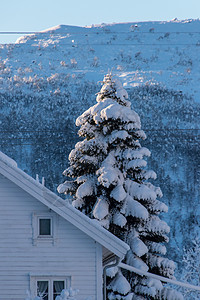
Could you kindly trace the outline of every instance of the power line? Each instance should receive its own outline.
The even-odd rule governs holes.
[[[174,77],[176,77],[178,73],[180,73],[187,72],[187,68],[190,69],[190,66],[181,66],[182,68],[186,68],[182,71],[176,69],[176,65],[173,70],[170,66],[169,69],[159,69],[159,68],[155,70],[152,69],[147,65],[146,68],[140,69],[141,70],[135,69],[134,71],[130,71],[133,73],[144,74],[148,73],[150,77],[151,75],[153,78],[155,74],[155,77],[158,73],[163,72],[171,72],[169,73],[175,72]],[[30,84],[30,86],[29,87],[35,90],[37,89],[36,87],[32,87],[31,84],[35,83],[35,81],[31,82],[26,82],[23,80],[24,78],[28,79],[28,77],[34,77],[35,73],[34,72],[32,76],[29,74],[33,73],[27,71],[27,73],[22,75],[20,74],[16,76],[19,76],[20,80],[15,80],[21,84],[20,87],[16,87],[20,90],[15,89],[17,90],[14,91],[20,91],[21,93],[21,89],[22,85]],[[63,74],[66,75],[70,74],[70,77],[73,73],[73,75],[79,76],[79,72],[84,74],[85,75],[84,71],[86,70],[82,69],[79,69],[75,67],[71,67],[69,60],[70,60],[70,57],[67,57],[68,61],[64,61],[66,62],[66,66],[60,66],[64,68],[69,72],[72,71],[72,73],[65,73]],[[3,77],[3,79],[6,84],[10,84],[10,81],[13,87],[13,81],[10,80],[14,77],[10,77],[9,81],[7,77]],[[27,65],[31,67],[33,64],[35,67],[35,69],[38,68],[38,61],[36,62],[31,62]],[[58,62],[60,61],[56,58],[51,58],[51,61]],[[179,88],[179,90],[173,90],[177,92],[176,95],[178,95],[182,92]],[[0,95],[5,95],[4,91],[0,90]],[[116,70],[117,71],[118,74],[122,74],[125,72]],[[47,73],[47,77],[42,77],[44,78],[46,84],[46,81],[49,76]],[[143,87],[141,82],[134,81],[142,86],[139,87]],[[112,68],[114,71],[116,67],[117,69],[117,64]],[[197,72],[193,72],[191,69],[192,74],[197,74]],[[130,89],[130,86],[125,88]],[[64,56],[63,60],[67,58]],[[132,60],[135,57],[131,57]],[[94,69],[91,68],[90,71]],[[61,95],[63,94],[61,90]],[[78,61],[77,65],[80,62]],[[63,80],[61,83],[65,81]],[[42,67],[45,68],[45,66]],[[51,85],[51,83],[48,84]],[[146,63],[148,64],[149,62]]]
[[[8,142],[11,142],[12,145],[12,142],[16,142],[15,141],[20,143],[20,145],[23,145],[23,142],[28,142],[32,140],[31,138],[15,138],[13,139],[1,139],[6,141],[4,142],[5,141],[0,141],[2,142],[1,145],[8,145],[4,143]],[[38,141],[38,145],[45,144],[49,144],[50,138],[46,137],[47,138],[42,138],[42,141],[46,141],[45,140],[48,142],[42,142]],[[199,138],[200,136],[200,134],[196,134],[198,135],[192,135],[188,138],[183,140],[186,141],[186,140],[188,141],[192,138]],[[64,140],[60,137],[55,138],[57,139],[53,139],[51,140],[55,142],[55,140],[61,140],[60,143],[64,143],[61,141]],[[163,139],[163,135],[157,135],[157,137],[162,137]],[[171,137],[179,137],[179,135],[174,135]],[[148,141],[150,137],[148,135]],[[67,138],[66,141],[68,140]],[[54,144],[53,142],[52,144]],[[154,137],[155,139],[155,136]]]
[[[146,34],[152,34],[150,35],[159,34],[200,34],[200,31],[193,31],[189,32],[185,31],[161,31],[126,31],[117,32],[119,31],[111,31],[102,29],[102,31],[90,32],[84,31],[86,32],[74,32],[70,31],[64,32],[55,32],[47,31],[49,32],[33,31],[0,31],[0,34],[3,35],[9,34],[13,35],[18,34],[16,35],[23,34],[28,34],[26,35],[32,34],[51,35],[66,35],[70,34],[79,35],[89,35],[96,34],[94,35],[103,34]]]
[[[6,144],[0,143],[0,146],[5,146],[3,147],[12,146],[38,146],[38,147],[46,145],[47,146],[51,146],[55,147],[55,146],[52,142],[51,144],[47,142],[45,143],[20,143],[16,144],[16,143],[11,144],[13,143],[8,143]],[[176,143],[179,144],[185,144],[186,142],[191,143],[191,139],[184,139],[184,141],[181,140],[180,143]],[[60,142],[59,144],[58,141],[56,145],[59,146],[66,145],[67,147],[67,143]],[[165,143],[164,141],[162,145],[165,145]],[[153,142],[149,140],[148,140],[148,142]]]
[[[29,137],[2,137],[1,140],[4,141],[11,141],[9,142],[16,141],[29,141],[34,139],[35,138],[40,138],[43,140],[41,141],[47,140],[47,141],[51,139],[53,141],[60,139],[58,140],[63,140],[63,138],[65,137],[57,136],[53,136],[55,137],[49,136],[33,136]],[[191,138],[196,138],[200,137],[200,133],[195,133],[197,134],[193,134],[188,137],[187,138],[188,141]],[[178,137],[182,135],[180,135],[172,132],[168,132],[169,135],[167,136]],[[164,138],[163,137],[163,134],[160,134],[160,133],[155,136],[160,137]],[[65,136],[66,140],[68,140],[68,137],[66,137]],[[40,144],[42,143],[38,141],[39,145]],[[78,137],[78,136],[79,135],[75,136]],[[4,145],[4,142],[3,143]]]
[[[79,46],[195,46],[200,47],[200,42],[198,43],[183,43],[185,44],[171,43],[160,44],[158,43],[95,43],[97,44],[93,43],[64,43],[60,42],[62,43],[54,44],[49,43],[48,46],[68,46],[76,48]],[[13,45],[18,46],[24,45],[24,43],[21,43]],[[42,44],[38,44],[34,46],[42,46]],[[45,41],[44,42],[45,44]]]
[[[60,130],[53,130],[49,129],[47,130],[35,130],[37,131],[31,130],[22,130],[18,131],[14,130],[0,130],[0,133],[36,133],[34,134],[41,133],[49,133],[47,132],[54,133],[69,133],[69,131],[65,130],[64,131]],[[142,128],[138,130],[140,130],[153,132],[168,131],[196,131],[200,130],[200,128],[168,128],[152,129],[148,129]],[[78,127],[77,128],[78,130]]]

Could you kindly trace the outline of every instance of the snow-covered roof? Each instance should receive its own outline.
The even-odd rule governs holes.
[[[17,167],[17,163],[12,159],[0,151],[0,173],[35,198],[58,214],[97,242],[122,259],[125,255],[128,250],[129,250],[129,246],[105,229],[96,221],[91,219],[79,211],[66,201],[61,198],[41,184],[36,180],[27,174]]]

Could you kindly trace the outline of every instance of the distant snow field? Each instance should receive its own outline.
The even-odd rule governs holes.
[[[23,84],[27,85],[30,82],[40,78],[45,81],[50,79],[56,73],[62,74],[62,76],[74,76],[96,81],[101,80],[104,74],[109,70],[119,76],[123,82],[124,86],[129,87],[160,84],[169,88],[178,90],[193,97],[196,102],[200,102],[200,89],[199,91],[200,75],[199,71],[200,59],[199,53],[200,45],[200,20],[188,20],[180,21],[176,19],[166,22],[145,22],[135,23],[105,24],[82,27],[62,25],[56,26],[38,33],[18,38],[15,44],[1,45],[0,58],[1,58],[0,69],[0,89],[4,88],[12,82],[15,86]]]

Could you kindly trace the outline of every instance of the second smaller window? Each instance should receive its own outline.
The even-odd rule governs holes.
[[[38,233],[39,237],[52,237],[52,218],[47,218],[39,217],[38,220],[38,227],[39,231]]]

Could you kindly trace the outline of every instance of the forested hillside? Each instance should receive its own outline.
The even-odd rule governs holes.
[[[200,142],[200,90],[199,55],[200,43],[199,20],[192,20],[182,21],[174,20],[170,22],[156,22],[117,24],[108,25],[104,24],[89,27],[58,26],[49,30],[19,39],[16,44],[6,45],[1,45],[0,52],[1,61],[0,66],[0,120],[1,150],[16,160],[21,168],[34,177],[38,174],[45,177],[46,186],[55,191],[59,183],[63,181],[62,172],[68,166],[68,154],[78,140],[77,129],[75,125],[76,118],[84,111],[95,103],[96,94],[99,90],[101,81],[104,75],[109,70],[121,80],[129,94],[129,98],[135,111],[139,114],[147,138],[143,143],[153,154],[148,160],[148,167],[156,171],[158,176],[156,184],[161,187],[164,195],[163,201],[169,206],[169,213],[164,216],[171,228],[171,234],[169,246],[171,258],[179,263],[182,263],[183,247],[190,247],[190,241],[199,233],[199,222],[200,208],[199,204],[200,166],[199,146]]]

